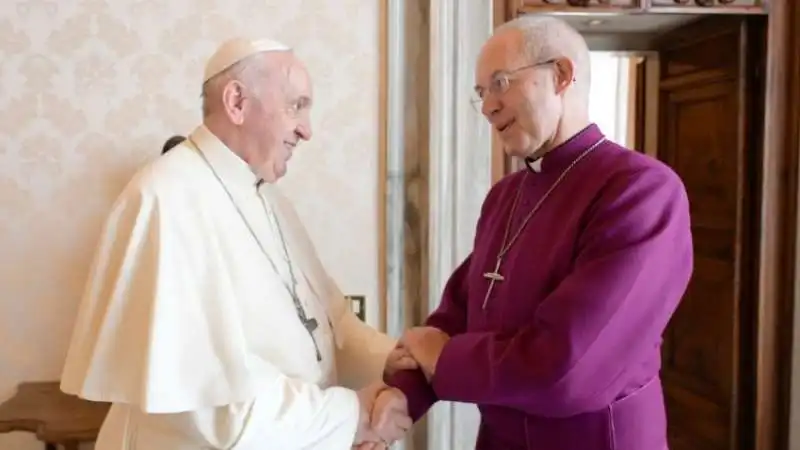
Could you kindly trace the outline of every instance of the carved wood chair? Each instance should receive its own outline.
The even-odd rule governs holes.
[[[89,402],[64,393],[59,389],[59,382],[30,382],[20,384],[15,395],[0,405],[0,434],[18,431],[34,433],[39,441],[44,442],[46,450],[58,450],[60,446],[65,450],[78,450],[80,444],[94,442],[110,406],[106,403]]]

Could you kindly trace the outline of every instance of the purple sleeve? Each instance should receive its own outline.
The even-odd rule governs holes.
[[[575,268],[543,302],[536,313],[536,322],[513,333],[480,332],[455,336],[445,345],[431,383],[440,400],[508,406],[537,416],[566,417],[598,409],[612,403],[627,384],[626,373],[658,345],[665,328],[687,287],[693,269],[693,255],[688,202],[684,187],[676,175],[669,170],[651,168],[610,181],[589,213],[578,243]]]
[[[426,320],[425,325],[438,328],[451,336],[463,333],[466,326],[466,312],[464,306],[465,297],[464,280],[469,269],[470,257],[467,257],[451,276],[445,287],[440,305]],[[421,370],[406,370],[398,372],[384,381],[389,385],[400,389],[407,397],[410,417],[415,421],[422,417],[438,399],[434,391]]]

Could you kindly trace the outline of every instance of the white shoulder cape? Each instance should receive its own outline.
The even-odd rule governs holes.
[[[219,224],[208,210],[194,206],[192,202],[213,200],[176,195],[175,183],[193,183],[205,187],[202,195],[217,196],[216,181],[199,153],[183,145],[164,157],[179,160],[180,170],[171,167],[170,177],[163,177],[162,168],[171,161],[157,161],[145,168],[131,181],[115,204],[105,224],[76,321],[62,376],[61,386],[63,391],[89,400],[132,404],[149,413],[174,413],[251,401],[259,391],[261,380],[277,377],[276,368],[249,356],[248,344],[241,331],[240,311],[233,306],[233,290],[228,278],[217,275],[227,269],[221,262],[217,240]],[[341,294],[326,274],[293,208],[274,188],[268,187],[266,192],[275,208],[289,246],[311,289],[328,302],[329,316],[335,325],[348,312]],[[201,127],[192,134],[197,141],[213,141],[209,131]]]

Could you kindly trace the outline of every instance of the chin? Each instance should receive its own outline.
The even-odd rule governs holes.
[[[533,147],[533,140],[529,134],[520,132],[520,130],[513,130],[512,133],[507,134],[504,136],[501,135],[501,140],[503,144],[504,152],[509,156],[521,158],[529,156],[531,152],[531,148]]]
[[[530,140],[526,139],[524,145],[518,142],[514,145],[508,144],[505,145],[505,153],[510,156],[521,158],[525,158],[537,156],[541,156],[542,154],[538,152],[542,149],[543,145],[538,142],[535,143]]]
[[[277,179],[275,172],[269,168],[262,167],[260,170],[256,171],[256,174],[260,180],[263,180],[263,182],[271,184],[275,182]]]
[[[285,176],[287,172],[287,167],[286,163],[281,165],[277,165],[274,167],[272,172],[274,181],[272,182],[277,182],[277,181]]]
[[[256,172],[258,177],[266,183],[271,184],[275,183],[286,174],[287,169],[286,164],[281,164],[274,162],[265,162]]]
[[[524,158],[526,155],[524,151],[518,149],[512,148],[506,146],[505,148],[504,146],[504,152],[507,156],[511,157]]]
[[[530,145],[527,145],[528,143],[519,142],[519,140],[515,140],[514,142],[504,141],[504,152],[509,156],[515,157],[522,158],[526,157],[530,155]]]

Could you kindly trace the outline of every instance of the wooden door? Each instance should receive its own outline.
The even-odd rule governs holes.
[[[660,41],[659,157],[675,169],[686,185],[691,205],[695,258],[694,274],[687,293],[669,326],[664,340],[662,373],[667,404],[671,450],[728,450],[753,448],[756,351],[754,338],[757,321],[757,263],[761,145],[763,116],[764,24],[761,18],[731,17],[709,17],[670,33]]]
[[[635,69],[633,72],[634,81],[633,85],[635,90],[634,94],[633,119],[633,149],[643,153],[645,152],[645,139],[647,122],[646,117],[647,95],[648,91],[647,86],[646,58],[639,58],[635,64]]]

